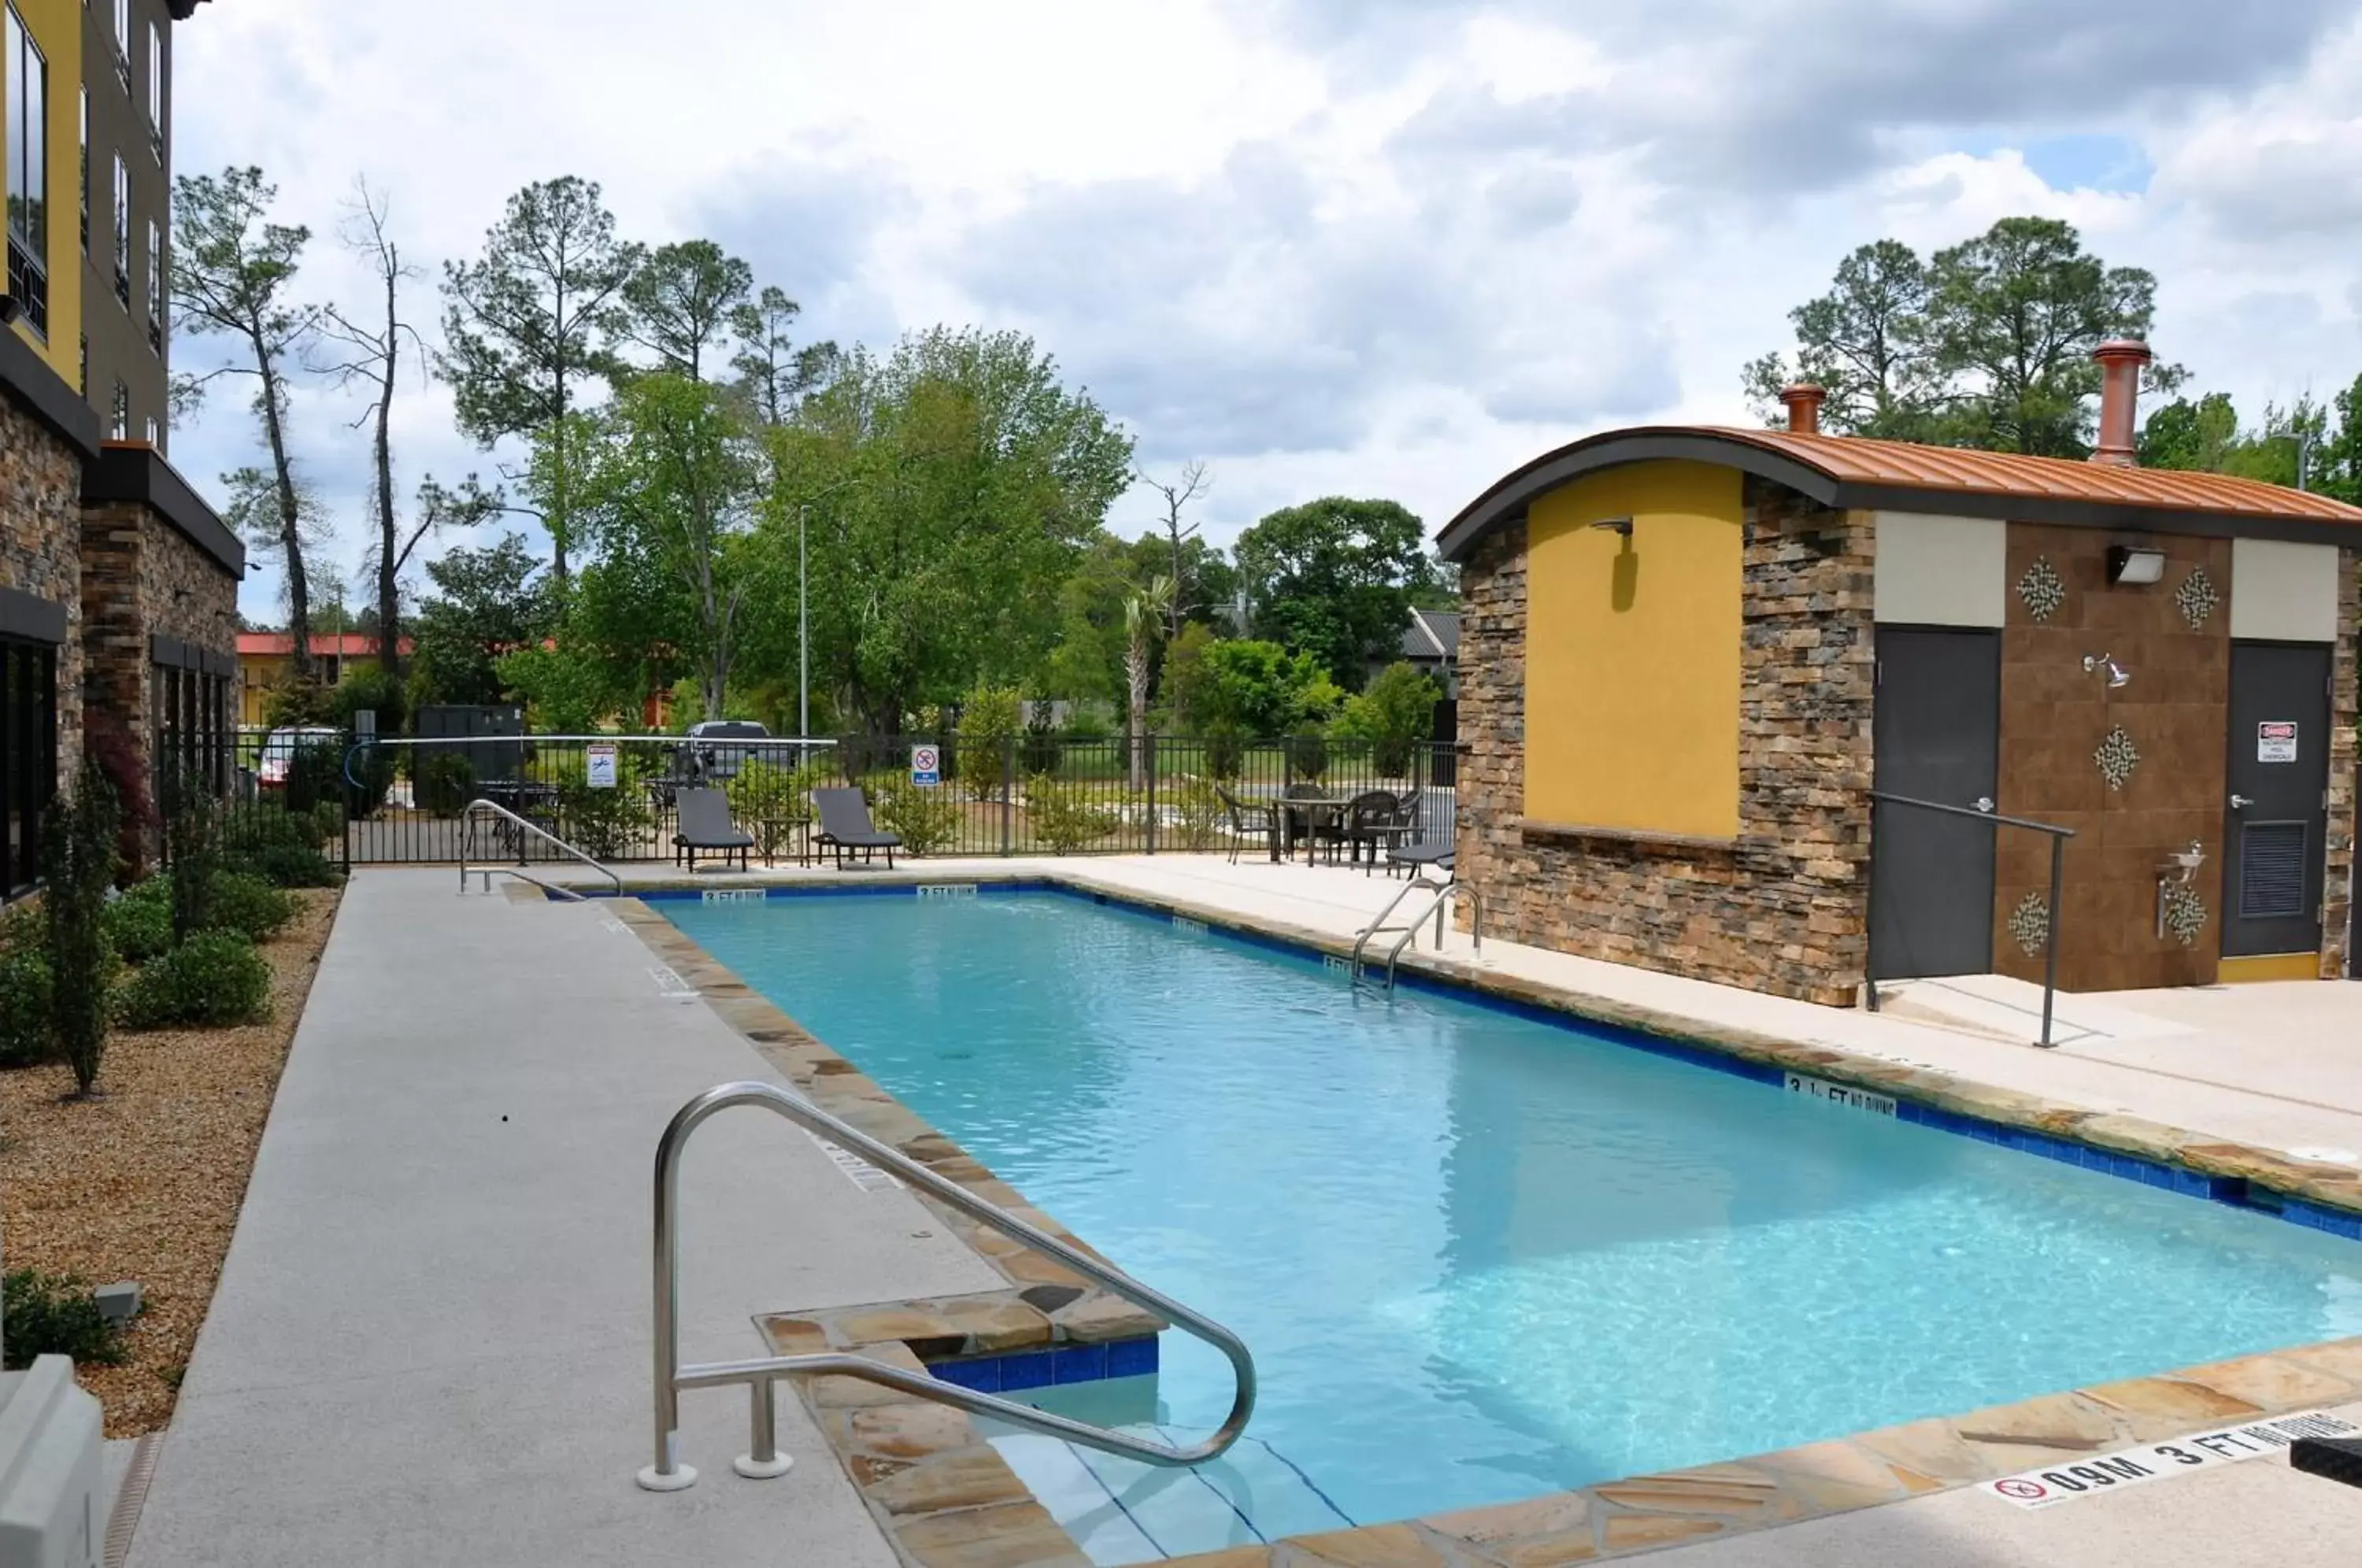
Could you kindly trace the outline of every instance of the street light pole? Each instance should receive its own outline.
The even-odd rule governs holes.
[[[808,690],[808,628],[807,598],[808,579],[806,540],[809,502],[800,502],[799,508],[799,740],[807,739],[810,733]]]

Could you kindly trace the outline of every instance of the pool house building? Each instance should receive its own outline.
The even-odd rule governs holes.
[[[1820,434],[1818,388],[1791,388],[1786,430],[1654,427],[1609,431],[1548,452],[1494,483],[1443,530],[1440,547],[1462,570],[1458,874],[1482,895],[1489,935],[1829,1004],[1851,1005],[1872,979],[1996,972],[2038,982],[2054,926],[2060,988],[2099,990],[2345,976],[2351,961],[2356,760],[2356,589],[2362,510],[2314,494],[2224,476],[2144,469],[2134,463],[2134,409],[2144,346],[2116,341],[2098,350],[2105,377],[2098,449],[2088,463]],[[2064,827],[2062,894],[2052,908],[2049,835],[1984,816]]]

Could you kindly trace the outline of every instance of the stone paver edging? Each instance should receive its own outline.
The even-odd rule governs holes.
[[[1196,1568],[1542,1568],[1593,1562],[1882,1504],[2198,1430],[2362,1398],[2362,1336],[2045,1396],[1956,1417],[1933,1418],[1753,1457],[1616,1481],[1527,1500],[1176,1559]],[[1405,970],[1542,1009],[1910,1099],[1970,1117],[2257,1185],[2347,1213],[2362,1211],[2362,1175],[2132,1118],[2100,1113],[1917,1068],[1629,1007],[1430,954],[1405,957]],[[1088,1561],[962,1413],[853,1379],[817,1378],[799,1391],[897,1551],[916,1568],[1078,1568]],[[762,1320],[757,1325],[778,1353],[845,1349],[916,1370],[928,1359],[1135,1338],[1163,1325],[950,1210],[930,1208],[1010,1282],[1007,1290],[942,1300],[890,1303]],[[1070,1241],[1070,1233],[750,988],[646,904],[616,900],[616,914],[813,1101],[968,1189]],[[1106,884],[1062,869],[1056,879],[1081,891],[1249,936],[1344,957],[1352,944],[1330,933]],[[886,879],[871,875],[821,885],[877,886]],[[1043,882],[1035,873],[961,880]],[[682,887],[767,886],[712,879]]]

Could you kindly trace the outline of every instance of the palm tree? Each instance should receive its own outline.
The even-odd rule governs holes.
[[[1130,788],[1137,792],[1145,789],[1145,728],[1153,648],[1164,625],[1175,599],[1174,579],[1161,574],[1153,577],[1146,586],[1129,594],[1124,601],[1128,644],[1126,655],[1130,715]]]

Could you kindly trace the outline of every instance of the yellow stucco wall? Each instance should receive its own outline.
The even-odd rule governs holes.
[[[16,9],[46,58],[48,105],[48,330],[46,339],[20,319],[13,327],[70,384],[81,391],[80,89],[82,81],[83,0],[0,0]],[[0,170],[5,170],[7,134],[4,116],[0,116]],[[0,97],[6,97],[5,72],[0,72]]]
[[[1529,509],[1524,815],[1530,822],[1716,838],[1738,833],[1742,551],[1741,477],[1735,469],[1671,461],[1633,465],[1588,476],[1541,497]],[[1629,539],[1591,525],[1624,515],[1634,519]]]

